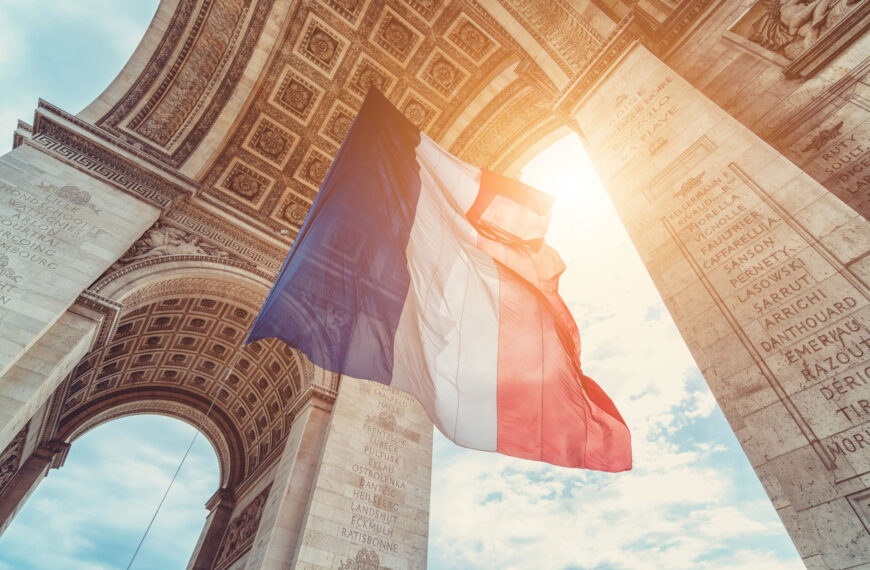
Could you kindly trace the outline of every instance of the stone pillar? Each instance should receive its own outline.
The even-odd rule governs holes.
[[[245,568],[320,568],[357,567],[426,568],[432,439],[432,425],[419,403],[410,396],[376,383],[342,376],[338,397],[332,405],[333,396],[318,386],[311,387],[293,424],[284,452],[277,466],[253,545],[247,556]]]
[[[273,481],[245,567],[250,569],[271,568],[279,569],[290,567],[296,548],[306,508],[309,502],[315,474],[322,450],[332,405],[332,396],[322,392],[319,386],[310,386],[302,409],[296,415],[283,452],[276,468]]]
[[[584,142],[641,256],[699,366],[808,567],[844,568],[870,564],[870,288],[870,227],[866,220],[690,85],[642,46],[636,43],[572,112],[588,139]]]
[[[214,567],[221,543],[232,513],[235,502],[232,492],[227,489],[221,488],[212,496],[206,504],[209,513],[199,539],[187,568],[191,570],[207,570]]]
[[[317,568],[425,568],[427,557],[429,500],[431,471],[432,425],[419,403],[409,395],[377,383],[343,377],[331,419],[292,567]]]
[[[88,328],[72,317],[59,321],[82,291],[97,279],[158,217],[160,209],[25,143],[0,158],[0,392],[0,416],[7,425],[18,425],[27,411],[39,406],[51,391],[21,377],[32,372],[45,376],[46,382],[53,382],[70,363],[64,356],[89,345]],[[11,384],[26,385],[26,393],[9,394]],[[14,427],[1,432],[6,438],[15,432]],[[20,361],[21,367],[10,375],[13,368]],[[0,448],[9,441],[0,439]]]

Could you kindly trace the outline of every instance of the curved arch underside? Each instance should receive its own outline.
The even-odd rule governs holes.
[[[82,116],[105,131],[202,184],[198,196],[230,216],[252,218],[260,225],[295,236],[367,90],[373,86],[385,93],[414,123],[463,159],[496,170],[510,170],[541,140],[571,127],[558,107],[601,52],[630,3],[619,0],[538,2],[534,0],[477,2],[471,0],[435,1],[330,0],[323,2],[279,0],[163,0],[154,23],[128,65],[135,78],[123,73]]]
[[[55,403],[59,410],[52,439],[69,442],[87,430],[115,417],[137,413],[163,413],[197,425],[208,414],[203,430],[217,450],[221,464],[222,484],[232,488],[279,454],[293,419],[290,408],[298,394],[314,380],[314,367],[300,354],[276,340],[259,341],[242,349],[232,370],[230,366],[240,347],[255,314],[247,308],[210,296],[186,297],[166,297],[122,313],[116,333],[110,342],[88,354],[56,392]]]

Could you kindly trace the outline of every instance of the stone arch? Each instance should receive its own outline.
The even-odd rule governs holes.
[[[197,255],[168,255],[161,257],[143,260],[123,267],[104,276],[91,287],[89,291],[123,304],[126,310],[130,310],[153,299],[157,299],[172,295],[178,296],[209,295],[231,300],[253,311],[258,311],[271,285],[272,276],[242,261]]]
[[[195,256],[167,256],[134,263],[101,278],[90,291],[122,305],[113,336],[86,355],[57,391],[51,405],[56,409],[48,439],[68,444],[89,429],[112,418],[137,413],[155,413],[169,415],[199,426],[217,451],[220,460],[222,487],[231,489],[262,470],[276,458],[293,421],[292,408],[298,396],[314,382],[326,382],[326,388],[336,390],[335,379],[325,373],[315,374],[315,367],[298,352],[271,338],[243,347],[243,341],[268,290],[267,276],[238,261]]]
[[[206,506],[211,513],[202,535],[206,545],[197,549],[195,560],[212,560],[236,501],[245,506],[254,492],[262,503],[269,492],[261,487],[283,452],[292,425],[311,397],[334,399],[338,389],[338,375],[315,368],[303,355],[273,338],[243,346],[244,339],[268,290],[271,277],[241,260],[195,255],[167,255],[126,265],[104,274],[88,291],[89,296],[120,308],[115,324],[84,357],[54,392],[37,422],[29,427],[38,449],[28,461],[38,461],[40,469],[61,467],[72,443],[94,427],[123,416],[150,413],[174,417],[198,428],[214,447],[220,468],[220,487]],[[17,510],[29,493],[8,498],[10,510]],[[34,489],[40,478],[35,477],[30,485]]]
[[[182,403],[168,394],[150,393],[147,399],[143,399],[144,394],[137,394],[132,399],[130,394],[123,395],[103,403],[105,405],[90,410],[77,422],[70,425],[68,429],[56,434],[56,439],[70,445],[96,427],[120,418],[136,415],[151,414],[166,416],[183,421],[198,430],[210,443],[217,457],[220,472],[219,484],[222,489],[232,486],[232,478],[239,475],[232,472],[233,464],[232,453],[239,453],[230,446],[237,446],[237,442],[227,439],[226,418],[215,418],[189,403]]]

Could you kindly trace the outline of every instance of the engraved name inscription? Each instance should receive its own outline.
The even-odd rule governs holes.
[[[349,517],[340,524],[340,536],[369,547],[394,554],[400,554],[401,540],[396,534],[396,525],[401,518],[409,516],[405,510],[406,498],[409,491],[406,481],[412,472],[412,467],[406,463],[406,452],[420,441],[419,434],[403,425],[402,417],[413,399],[406,394],[377,386],[365,385],[365,393],[372,395],[377,408],[362,421],[363,442],[359,460],[351,464],[351,472],[360,476],[358,485],[349,490],[351,499]]]
[[[795,421],[806,422],[809,437],[816,433],[832,459],[870,449],[870,435],[864,423],[870,418],[870,384],[867,380],[870,356],[870,304],[866,287],[808,234],[742,170],[734,163],[719,172],[694,173],[672,196],[678,200],[662,220],[718,300],[721,308],[731,315],[746,347],[765,367],[781,398],[793,400]]]
[[[21,188],[0,182],[0,203],[3,207],[0,211],[0,305],[4,305],[13,299],[25,280],[29,267],[54,272],[61,268],[64,249],[66,245],[93,239],[102,235],[105,230],[90,223],[83,214],[84,210],[100,213],[90,200],[88,193],[74,186],[57,187],[43,184],[38,187],[44,192],[32,193]]]
[[[672,118],[679,110],[679,106],[666,91],[673,81],[672,77],[667,77],[647,92],[638,92],[629,96],[623,96],[609,122],[609,131],[602,143],[607,150],[619,157],[620,160],[626,160],[638,151],[644,148],[650,155],[667,143],[662,134]]]

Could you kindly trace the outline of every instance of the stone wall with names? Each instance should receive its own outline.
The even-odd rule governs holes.
[[[635,46],[609,77],[576,110],[577,119],[588,139],[585,143],[642,258],[700,368],[808,566],[840,569],[870,563],[870,521],[851,505],[870,488],[870,259],[870,224],[837,197],[705,97],[641,46]]]
[[[338,568],[363,558],[379,567],[394,568],[426,568],[428,537],[429,492],[431,471],[432,425],[419,403],[412,396],[374,382],[342,377],[340,391],[334,407],[312,498],[299,545],[296,563],[309,568]]]
[[[77,296],[117,259],[157,218],[159,210],[31,147],[23,145],[0,158],[0,378],[14,363],[60,316],[73,303]]]

